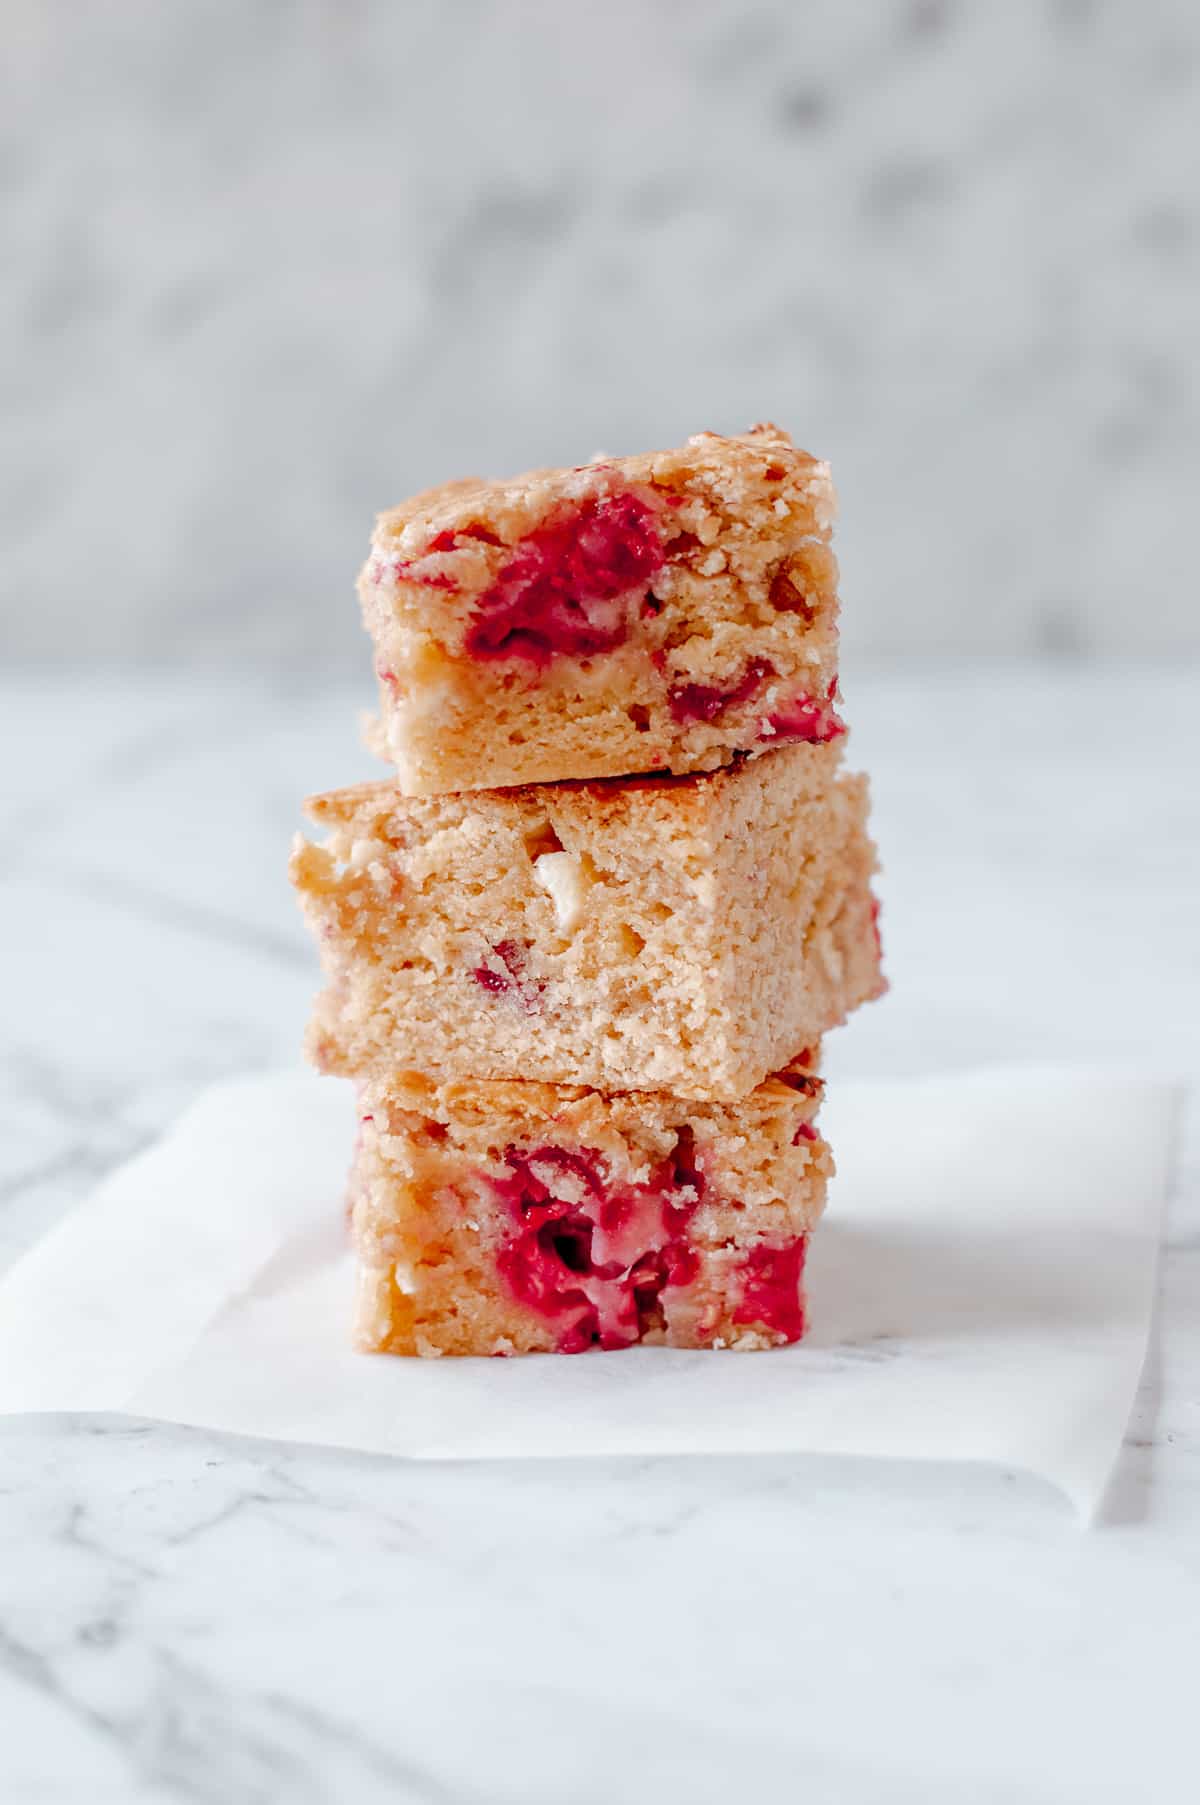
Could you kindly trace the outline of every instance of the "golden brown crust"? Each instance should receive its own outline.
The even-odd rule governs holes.
[[[310,796],[302,804],[305,813],[318,825],[383,829],[390,823],[398,832],[406,822],[425,823],[448,811],[456,817],[466,810],[544,815],[548,809],[585,813],[590,822],[607,826],[626,823],[635,811],[647,820],[656,816],[673,829],[684,819],[697,821],[712,817],[738,787],[743,762],[709,771],[685,773],[653,772],[599,779],[567,779],[547,784],[518,784],[488,791],[453,792],[444,796],[410,797],[394,779],[371,780]],[[785,748],[785,754],[795,765],[807,767],[809,789],[814,793],[831,781],[841,762],[847,735],[829,743]]]
[[[614,458],[603,457],[570,469],[540,468],[506,479],[460,479],[431,488],[378,515],[376,541],[405,538],[406,550],[414,556],[437,535],[485,523],[505,545],[514,544],[562,501],[617,485],[627,488],[647,487],[677,496],[696,490],[725,493],[732,501],[751,484],[760,484],[771,470],[779,469],[775,482],[787,480],[812,493],[827,530],[835,505],[826,463],[794,445],[788,433],[771,423],[762,423],[734,436],[702,431],[677,448]]]
[[[395,1071],[384,1080],[367,1080],[362,1094],[370,1100],[446,1124],[485,1124],[501,1136],[510,1136],[533,1123],[568,1123],[582,1135],[595,1128],[615,1126],[624,1133],[653,1122],[658,1130],[684,1122],[708,1121],[724,1129],[734,1117],[743,1125],[759,1125],[782,1115],[790,1131],[816,1117],[825,1086],[818,1075],[821,1047],[819,1041],[781,1074],[772,1075],[735,1106],[676,1098],[660,1092],[630,1091],[602,1094],[584,1085],[559,1085],[527,1080],[445,1079],[414,1071]]]

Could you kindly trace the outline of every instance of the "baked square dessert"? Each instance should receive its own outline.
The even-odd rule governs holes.
[[[351,1184],[352,1222],[360,1275],[355,1336],[362,1349],[410,1355],[500,1355],[624,1348],[639,1342],[685,1347],[760,1349],[795,1341],[805,1332],[803,1273],[807,1238],[821,1213],[833,1160],[813,1125],[822,1087],[809,1062],[771,1079],[733,1108],[635,1092],[606,1096],[579,1086],[435,1081],[406,1072],[361,1087],[361,1130]]]
[[[329,982],[316,1005],[308,1046],[316,1065],[355,1078],[405,1067],[459,1079],[530,1079],[616,1090],[665,1090],[682,1097],[737,1100],[883,988],[870,877],[876,860],[866,829],[866,778],[838,774],[839,748],[831,745],[795,745],[714,773],[404,798],[393,783],[368,784],[316,797],[307,809],[328,835],[322,845],[297,839],[290,872],[318,941]]]
[[[426,492],[379,517],[359,589],[380,683],[381,716],[373,747],[395,765],[402,790],[410,795],[645,772],[706,770],[790,740],[821,742],[836,737],[837,566],[830,545],[835,500],[827,465],[800,449],[776,426],[762,425],[736,437],[699,433],[678,450],[597,460],[573,469],[535,471],[507,481],[459,481]]]

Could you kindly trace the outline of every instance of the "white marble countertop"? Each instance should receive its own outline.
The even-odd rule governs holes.
[[[798,1459],[422,1466],[251,1443],[113,1418],[0,1423],[0,1794],[6,1801],[509,1802],[810,1797],[844,1802],[1193,1800],[1199,1766],[1192,1733],[1200,1596],[1200,1137],[1191,1110],[1163,1265],[1159,1318],[1141,1395],[1100,1529],[1081,1535],[1064,1501],[1039,1482],[1005,1471]],[[311,681],[54,673],[4,683],[5,830],[0,1265],[16,1255],[215,1076],[292,1061],[316,973],[282,870],[299,794],[364,774],[352,717],[363,697]],[[1100,1057],[1200,1080],[1200,672],[1055,672],[997,662],[983,669],[851,679],[852,753],[875,773],[892,996],[837,1038],[830,1075],[930,1070],[1001,1058]]]

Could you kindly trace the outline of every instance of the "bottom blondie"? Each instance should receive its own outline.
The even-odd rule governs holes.
[[[502,1355],[623,1348],[641,1342],[679,1347],[765,1348],[798,1340],[804,1331],[803,1269],[807,1238],[822,1210],[833,1160],[812,1124],[822,1090],[811,1053],[734,1105],[688,1101],[658,1093],[602,1094],[588,1088],[525,1082],[440,1082],[407,1072],[362,1086],[360,1139],[351,1179],[352,1222],[360,1267],[357,1338],[362,1349],[410,1355]]]

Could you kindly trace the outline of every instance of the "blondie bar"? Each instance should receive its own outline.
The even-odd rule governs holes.
[[[699,433],[678,450],[594,461],[574,469],[536,471],[508,481],[461,481],[433,489],[380,517],[359,586],[366,625],[374,643],[382,713],[372,744],[396,766],[403,792],[418,795],[559,779],[705,770],[789,740],[824,741],[836,737],[837,566],[829,545],[835,502],[827,465],[798,450],[782,430],[765,424],[736,437]]]
[[[329,834],[323,845],[298,839],[290,869],[330,978],[310,1026],[309,1052],[320,1067],[356,1077],[408,1067],[459,1079],[533,1079],[613,1090],[664,1090],[685,1097],[737,1100],[883,988],[870,882],[875,856],[866,829],[866,779],[839,774],[836,745],[796,745],[715,773],[404,798],[392,782],[360,786],[311,799],[308,812]]]
[[[822,1085],[811,1069],[811,1060],[769,1080],[732,1108],[634,1092],[607,1096],[579,1087],[520,1083],[438,1082],[405,1072],[360,1087],[360,1138],[351,1180],[352,1224],[360,1271],[356,1338],[363,1349],[411,1355],[488,1355],[623,1348],[640,1341],[682,1347],[762,1348],[794,1341],[804,1333],[803,1268],[807,1237],[821,1213],[833,1160],[813,1125]]]

